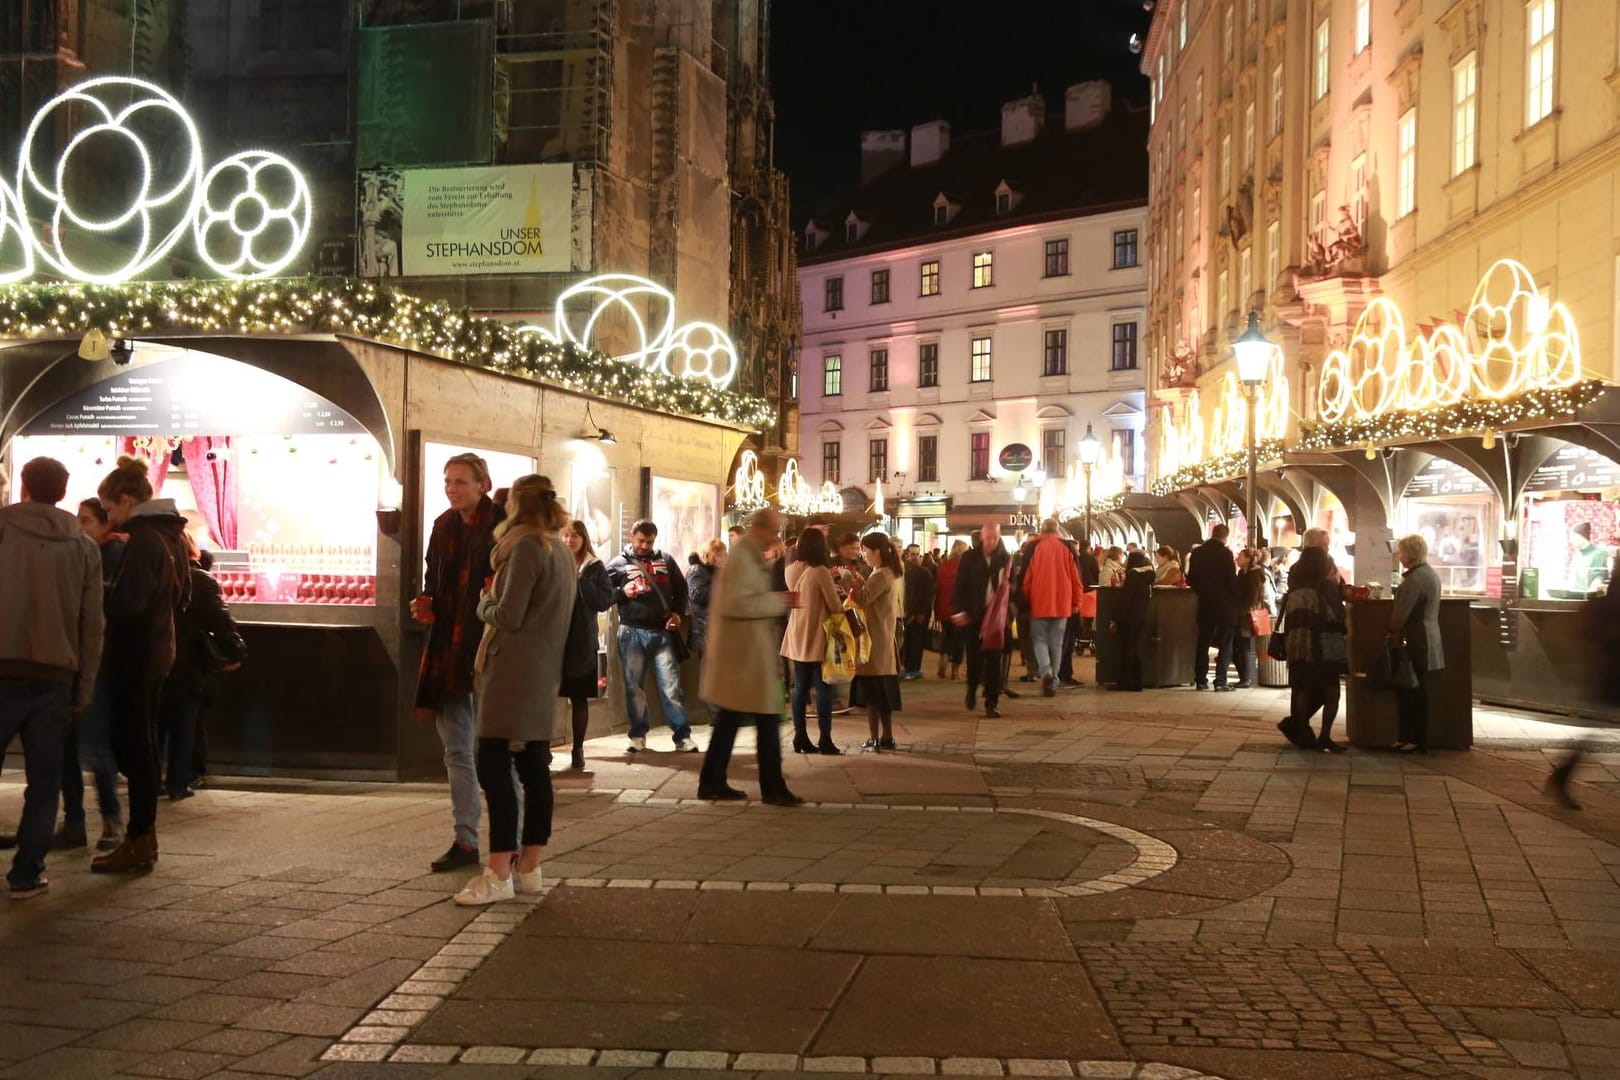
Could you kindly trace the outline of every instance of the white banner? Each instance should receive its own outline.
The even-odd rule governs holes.
[[[436,169],[374,170],[361,173],[359,267],[362,277],[547,273],[590,269],[591,169],[570,163]]]

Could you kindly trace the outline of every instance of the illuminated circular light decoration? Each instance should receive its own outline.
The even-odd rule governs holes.
[[[676,299],[668,289],[648,279],[628,274],[606,274],[586,279],[565,290],[557,299],[552,332],[539,327],[523,327],[519,329],[545,334],[549,339],[595,350],[595,337],[604,319],[616,315],[625,320],[630,330],[630,347],[615,357],[651,372],[707,381],[717,389],[726,389],[736,377],[740,359],[732,338],[720,327],[702,320],[676,326]],[[646,316],[637,305],[646,303]]]
[[[706,379],[717,387],[728,386],[734,377],[738,366],[738,356],[733,342],[723,329],[711,323],[699,321],[683,325],[670,339],[651,366],[650,370],[679,377]]]
[[[0,258],[5,258],[11,233],[16,230],[23,247],[21,263],[0,264],[0,284],[24,280],[34,273],[36,259],[68,280],[91,284],[117,284],[144,274],[171,252],[189,231],[201,258],[214,272],[236,281],[266,277],[284,270],[302,249],[310,230],[313,200],[304,177],[286,158],[264,151],[243,151],[207,169],[197,125],[174,96],[150,82],[118,76],[90,79],[59,94],[35,113],[19,147],[15,192],[0,184]],[[71,191],[70,174],[83,170],[107,171],[104,160],[86,160],[103,150],[115,150],[129,165],[124,201],[111,210],[91,213]],[[82,252],[72,251],[76,238],[92,237],[129,245],[127,259],[112,267],[85,266]],[[37,160],[36,140],[58,129],[60,109],[70,109],[90,121],[73,129],[55,163]],[[25,226],[28,221],[48,222],[44,236]],[[162,141],[148,145],[155,133]]]
[[[777,490],[778,505],[784,513],[797,516],[806,516],[814,511],[816,500],[815,493],[801,472],[796,458],[787,458]]]
[[[198,253],[219,275],[236,278],[270,277],[290,264],[306,242],[311,225],[312,199],[303,175],[285,158],[264,150],[239,153],[215,165],[203,180],[195,225],[195,240]]]
[[[765,478],[758,468],[757,454],[751,450],[745,450],[740,457],[734,480],[733,493],[735,506],[738,510],[749,512],[767,507],[768,503],[765,496]]]

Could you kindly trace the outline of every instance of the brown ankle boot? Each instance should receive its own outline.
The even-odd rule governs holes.
[[[149,833],[139,837],[125,837],[115,849],[92,860],[91,869],[93,873],[122,873],[149,870],[158,858],[155,834]]]
[[[950,666],[950,681],[957,681],[959,677],[959,671],[960,665],[956,662],[952,662]]]

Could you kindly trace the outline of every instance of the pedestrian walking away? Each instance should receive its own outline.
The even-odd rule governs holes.
[[[681,682],[681,653],[686,640],[681,637],[689,606],[686,579],[671,557],[657,549],[658,526],[644,519],[633,524],[630,542],[607,567],[619,618],[616,641],[624,684],[630,754],[645,750],[650,723],[644,683],[650,665],[665,719],[671,730],[677,752],[698,752],[688,721]]]
[[[49,887],[45,871],[60,790],[64,751],[73,712],[89,706],[98,673],[104,633],[101,558],[95,542],[84,534],[74,516],[55,506],[65,497],[69,471],[55,459],[37,457],[24,465],[21,476],[21,503],[0,508],[0,628],[0,747],[20,738],[25,760],[26,783],[16,851],[7,878],[11,898],[22,900],[38,895]]]
[[[486,905],[541,890],[540,860],[551,835],[554,799],[550,771],[550,747],[571,619],[578,589],[575,556],[559,535],[569,522],[549,478],[532,473],[515,480],[508,495],[509,517],[496,530],[491,559],[493,577],[482,585],[477,611],[484,626],[475,657],[477,764],[478,779],[489,809],[489,854],[483,870],[453,898],[464,906]],[[522,789],[522,833],[519,845],[519,784]]]
[[[1227,678],[1238,611],[1237,572],[1233,554],[1227,546],[1229,528],[1219,523],[1211,531],[1210,538],[1191,553],[1186,577],[1190,587],[1197,596],[1197,634],[1194,662],[1194,683],[1198,690],[1209,689],[1209,654],[1212,648],[1216,652],[1214,690],[1219,691],[1231,690]]]
[[[778,624],[799,605],[797,593],[774,591],[766,553],[779,541],[781,517],[775,510],[761,509],[749,516],[746,534],[734,544],[715,581],[710,609],[710,647],[701,665],[701,694],[718,710],[697,786],[699,799],[735,800],[747,797],[727,781],[737,731],[744,722],[751,722],[756,730],[758,775],[762,802],[779,806],[796,806],[804,801],[788,789],[783,775],[779,728],[782,693]]]
[[[1055,696],[1058,672],[1062,662],[1062,653],[1068,619],[1078,614],[1083,593],[1083,587],[1075,559],[1059,535],[1059,523],[1052,517],[1043,522],[1040,535],[1031,548],[1022,581],[1022,590],[1027,600],[1030,626],[1043,696]]]
[[[999,717],[999,709],[1002,652],[1005,642],[1005,623],[992,628],[986,636],[985,616],[1000,592],[1008,588],[1010,557],[1001,543],[999,523],[993,521],[984,525],[976,535],[973,547],[962,556],[953,588],[951,620],[962,630],[967,666],[966,708],[971,711],[975,708],[978,693],[982,685],[987,718]]]
[[[474,665],[483,629],[478,616],[481,584],[492,574],[490,557],[495,529],[506,516],[489,496],[491,481],[486,462],[474,453],[451,456],[443,468],[444,492],[450,507],[434,521],[428,542],[423,592],[412,602],[411,615],[429,631],[422,655],[415,706],[418,720],[433,720],[440,737],[449,784],[454,835],[450,847],[430,865],[435,873],[479,865],[478,833],[481,815],[475,744]]]

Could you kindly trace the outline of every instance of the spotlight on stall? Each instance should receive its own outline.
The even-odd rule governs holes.
[[[1128,44],[1130,51],[1134,54],[1139,54],[1143,51],[1144,43],[1140,34],[1133,33],[1130,37]]]

